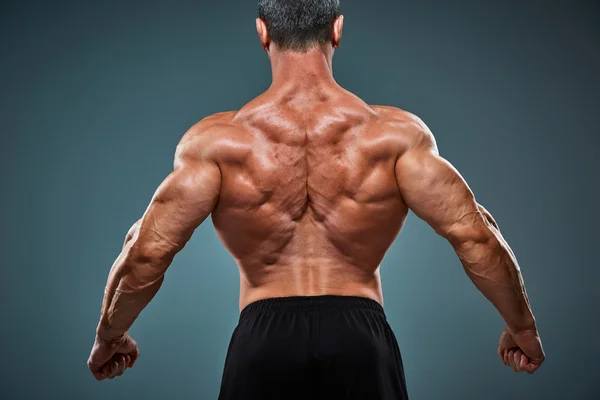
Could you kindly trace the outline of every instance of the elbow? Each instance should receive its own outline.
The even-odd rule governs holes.
[[[140,244],[132,241],[126,253],[123,265],[123,272],[120,284],[120,289],[124,291],[135,291],[140,290],[152,284],[162,278],[173,257],[170,252],[162,251],[158,248]]]
[[[442,227],[436,231],[441,236],[448,240],[455,249],[469,249],[475,247],[495,246],[499,241],[499,231],[496,222],[488,211],[477,203],[477,212],[471,212],[466,214],[461,218],[453,223]]]
[[[125,245],[129,244],[137,235],[139,233],[139,229],[141,221],[141,219],[137,221],[130,227],[130,228],[126,235],[124,242]]]
[[[467,252],[472,249],[478,247],[494,247],[498,241],[494,232],[488,225],[483,222],[479,223],[467,225],[463,224],[456,225],[445,231],[438,233],[442,236],[447,239],[456,250],[460,252]]]
[[[481,204],[477,204],[478,209],[487,224],[497,230],[499,230],[498,224],[497,223],[493,217],[489,212],[489,211],[484,208]]]

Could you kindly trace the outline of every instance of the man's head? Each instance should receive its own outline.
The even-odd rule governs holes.
[[[327,44],[337,47],[341,38],[341,34],[343,19],[340,15],[340,0],[258,0],[259,17],[256,22],[260,40],[267,51],[270,43],[274,43],[278,49],[283,51],[287,50],[305,52],[315,46]]]

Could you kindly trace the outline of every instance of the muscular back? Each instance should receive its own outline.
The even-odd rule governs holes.
[[[408,210],[400,194],[395,175],[395,163],[407,139],[397,133],[398,125],[415,123],[409,116],[397,109],[369,106],[355,96],[339,88],[294,97],[294,93],[266,93],[236,112],[219,114],[202,122],[212,131],[210,146],[221,172],[220,195],[212,216],[216,231],[239,264],[242,280],[242,298],[246,294],[250,301],[260,297],[280,295],[358,292],[380,300],[379,263],[401,228]]]

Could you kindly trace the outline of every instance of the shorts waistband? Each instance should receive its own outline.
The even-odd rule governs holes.
[[[301,296],[277,297],[258,300],[247,305],[240,313],[240,319],[245,315],[262,312],[283,312],[333,309],[341,310],[346,309],[361,309],[370,310],[385,315],[382,305],[373,299],[357,296],[327,295],[320,295],[318,296]]]

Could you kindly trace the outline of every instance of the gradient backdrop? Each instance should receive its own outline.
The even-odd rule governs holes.
[[[219,111],[237,109],[270,85],[270,67],[255,35],[255,1],[5,1],[0,2],[1,257],[0,399],[216,399],[229,338],[237,321],[238,271],[207,220],[168,271],[165,285],[131,330],[141,349],[139,362],[121,378],[97,383],[85,366],[94,337],[107,273],[131,224],[142,215],[156,187],[171,170],[175,147],[182,134],[200,118]],[[492,212],[519,260],[547,354],[547,362],[536,375],[517,374],[502,365],[495,352],[503,323],[496,311],[470,283],[451,247],[413,214],[382,264],[385,308],[400,343],[411,399],[599,399],[599,267],[597,259],[599,174],[600,4],[594,1],[365,1],[341,1],[345,22],[344,39],[333,64],[337,81],[370,103],[398,106],[420,115],[436,135],[440,150],[465,176],[480,202]]]

